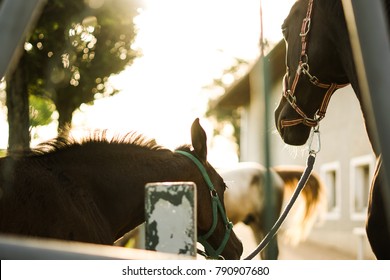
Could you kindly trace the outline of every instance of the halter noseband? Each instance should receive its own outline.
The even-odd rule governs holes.
[[[297,70],[292,84],[290,89],[288,89],[288,70],[283,79],[283,95],[291,106],[301,117],[296,119],[288,120],[282,120],[281,123],[282,128],[285,127],[297,125],[302,123],[303,124],[310,127],[316,127],[320,121],[325,117],[326,110],[332,95],[336,90],[349,85],[347,84],[343,84],[331,83],[329,84],[321,82],[318,78],[310,73],[309,61],[307,51],[307,36],[310,30],[313,4],[314,0],[309,0],[306,16],[303,20],[299,36],[301,37],[301,52]],[[298,105],[297,106],[295,91],[297,85],[301,74],[308,76],[309,80],[313,85],[327,90],[320,107],[313,118],[308,117]]]
[[[204,235],[198,236],[198,241],[204,246],[206,253],[201,252],[202,255],[208,258],[217,259],[223,258],[221,255],[229,239],[230,235],[233,225],[228,219],[226,215],[225,211],[216,191],[214,186],[209,177],[205,168],[199,160],[194,156],[190,153],[184,151],[176,150],[175,152],[183,155],[193,161],[198,168],[202,175],[209,189],[211,197],[212,213],[213,220],[212,225],[208,232]],[[215,250],[207,240],[211,237],[214,232],[216,228],[218,220],[218,210],[220,214],[225,227],[225,233],[224,237],[221,242],[220,246]]]

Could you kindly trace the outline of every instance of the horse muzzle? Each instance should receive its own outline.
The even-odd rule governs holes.
[[[289,122],[290,119],[296,119],[297,114],[295,112],[283,97],[281,101],[275,112],[275,125],[279,134],[283,141],[285,143],[289,145],[298,146],[304,145],[309,137],[310,133],[311,127],[306,125],[302,122],[291,125],[286,126],[285,124]]]
[[[232,230],[228,246],[229,250],[226,249],[223,253],[222,251],[222,255],[225,259],[234,260],[238,260],[241,258],[243,251],[243,247],[242,242],[238,238]]]

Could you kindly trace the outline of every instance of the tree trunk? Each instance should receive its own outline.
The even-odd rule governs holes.
[[[8,143],[8,154],[13,155],[18,155],[26,153],[30,151],[30,142],[29,119],[29,105],[27,84],[27,80],[22,61],[11,76],[7,81],[7,98],[6,103],[8,111],[9,136]]]
[[[71,128],[72,119],[74,110],[75,110],[74,106],[71,105],[63,99],[62,102],[59,102],[58,99],[55,103],[59,116],[58,123],[58,135],[62,137],[67,137]]]

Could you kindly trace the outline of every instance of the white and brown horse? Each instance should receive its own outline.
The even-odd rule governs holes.
[[[292,194],[304,170],[303,167],[295,166],[283,166],[272,168],[270,172],[271,176],[271,194],[269,203],[271,212],[267,212],[266,207],[265,183],[266,169],[260,164],[253,162],[242,162],[228,169],[218,170],[228,187],[225,193],[225,204],[229,219],[235,224],[239,222],[243,222],[249,226],[252,230],[257,243],[261,241],[269,231],[273,224],[279,216],[283,207],[288,201]],[[317,174],[312,173],[307,183],[300,196],[282,227],[280,232],[283,232],[283,237],[291,244],[296,244],[305,239],[310,232],[315,222],[318,215],[323,208],[326,197],[324,187]],[[277,259],[278,255],[278,246],[277,237],[275,236],[268,246],[262,251],[261,255],[262,259]],[[266,222],[267,215],[271,214],[271,224]]]

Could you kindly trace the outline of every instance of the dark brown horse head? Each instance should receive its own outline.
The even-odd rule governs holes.
[[[286,72],[283,82],[283,95],[275,112],[275,120],[277,129],[285,143],[292,145],[304,145],[310,134],[311,127],[315,127],[324,116],[331,96],[335,90],[347,84],[349,81],[346,75],[344,57],[345,47],[349,45],[349,40],[341,5],[341,1],[327,0],[300,0],[295,3],[283,24],[282,29],[286,45]]]
[[[198,207],[197,211],[198,223],[198,240],[205,248],[206,253],[210,256],[214,258],[221,256],[226,259],[240,259],[243,249],[242,244],[232,229],[232,224],[227,220],[224,202],[224,194],[226,187],[225,183],[222,178],[211,165],[207,162],[207,140],[206,133],[200,125],[198,118],[193,123],[191,129],[191,133],[193,150],[190,154],[196,157],[195,161],[198,160],[198,169],[202,174],[203,179],[197,183]],[[199,164],[204,167],[199,168]]]

